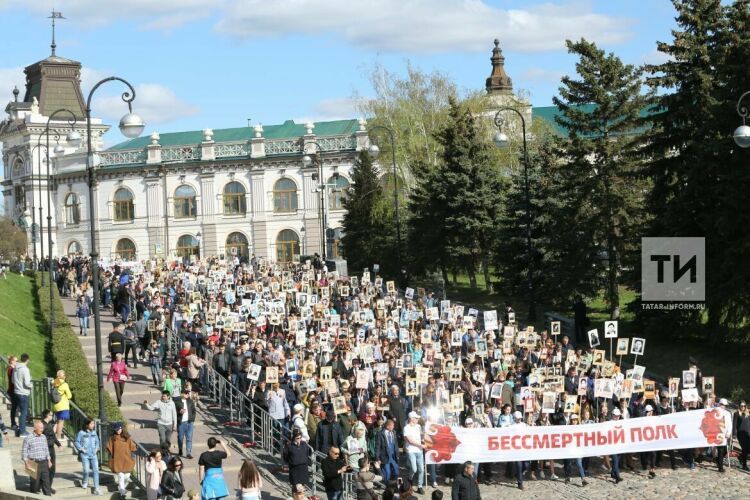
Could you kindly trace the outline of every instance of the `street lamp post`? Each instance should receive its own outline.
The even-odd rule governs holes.
[[[747,104],[742,104],[743,99],[750,96],[750,90],[741,95],[737,103],[737,112],[742,119],[742,125],[738,127],[734,132],[733,137],[737,145],[742,148],[746,148],[750,147],[750,126],[746,125],[745,120],[750,113],[750,110]]]
[[[43,238],[41,238],[41,232],[40,225],[37,225],[36,220],[36,205],[35,198],[33,193],[35,184],[34,179],[35,172],[33,167],[34,165],[33,161],[34,149],[37,153],[40,174],[39,172],[39,221],[41,225],[41,213],[42,209],[41,198],[41,140],[39,140],[35,146],[33,146],[30,152],[31,161],[32,169],[31,167],[32,204],[31,208],[32,218],[32,241],[33,247],[34,269],[40,272],[41,268],[40,261],[43,256],[43,246],[39,255],[37,252],[37,239],[43,245]],[[44,275],[42,272],[42,278]]]
[[[103,378],[100,313],[100,302],[98,256],[95,227],[96,213],[94,198],[95,178],[95,168],[92,157],[91,104],[93,95],[98,88],[105,83],[115,80],[122,82],[129,88],[130,92],[124,92],[121,97],[128,106],[129,111],[120,121],[119,127],[124,136],[131,138],[139,137],[145,126],[141,118],[132,113],[132,102],[135,97],[135,91],[132,85],[124,79],[112,76],[101,80],[93,86],[88,96],[86,106],[86,132],[87,147],[86,164],[88,176],[89,213],[91,270],[92,274],[93,308],[98,389],[99,421],[106,421]]]
[[[306,144],[312,144],[317,148],[316,157],[314,161],[311,156],[306,153],[303,157],[303,163],[304,167],[309,167],[315,162],[318,167],[318,172],[313,175],[313,180],[317,180],[318,184],[315,189],[316,192],[320,192],[319,209],[319,220],[321,235],[321,256],[324,265],[327,258],[327,224],[326,209],[325,205],[327,200],[326,191],[330,186],[325,182],[323,171],[323,149],[321,145],[315,141],[307,141]]]
[[[52,216],[51,193],[52,181],[50,173],[49,134],[50,125],[53,118],[59,114],[69,114],[70,118],[67,120],[71,128],[66,138],[67,144],[72,147],[78,147],[81,142],[80,134],[74,129],[77,122],[76,118],[73,112],[65,108],[61,108],[53,112],[49,117],[45,128],[46,142],[46,147],[47,209],[47,213],[48,263],[48,268],[50,320],[50,339],[52,336],[52,332],[56,325],[56,314],[54,304],[54,296],[53,289],[54,285],[52,239]],[[64,154],[64,149],[58,142],[54,151],[57,156]],[[55,140],[59,140],[59,135],[57,135]]]
[[[42,194],[42,175],[41,156],[42,136],[45,132],[42,132],[37,141],[37,145],[32,148],[32,156],[33,154],[33,150],[36,149],[38,158],[39,170],[38,180],[39,190],[39,199],[38,210],[39,214],[38,218],[39,222],[39,235],[40,249],[38,266],[38,270],[42,271],[43,267],[44,253],[43,223],[42,213],[43,211]],[[41,272],[41,286],[44,287],[45,285],[46,276],[44,272]],[[32,187],[33,185],[33,167],[32,169]]]
[[[389,137],[391,149],[392,170],[394,189],[394,210],[396,222],[397,249],[396,253],[397,274],[397,281],[399,286],[403,285],[402,280],[404,273],[401,261],[401,249],[402,245],[400,221],[399,210],[399,202],[398,181],[395,144],[395,137],[392,129],[383,125],[375,125],[369,128],[370,132],[380,129],[386,131]],[[376,144],[372,143],[368,149],[369,153],[376,159],[381,151]]]
[[[503,107],[498,110],[494,117],[494,122],[498,129],[493,139],[496,146],[501,147],[507,147],[509,144],[509,138],[502,130],[505,120],[501,113],[508,111],[514,112],[521,119],[523,140],[524,174],[524,194],[526,209],[526,249],[528,262],[527,279],[529,310],[528,317],[529,321],[534,321],[536,317],[535,293],[533,280],[534,260],[532,249],[531,224],[531,209],[529,175],[529,166],[525,119],[522,113],[516,109],[511,107]]]

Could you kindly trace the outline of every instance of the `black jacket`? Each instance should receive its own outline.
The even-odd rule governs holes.
[[[472,477],[467,477],[462,470],[454,479],[452,490],[452,500],[481,500],[480,490],[476,480]]]
[[[113,354],[118,353],[124,353],[124,339],[123,335],[118,331],[120,330],[116,330],[109,334],[108,341],[108,348],[109,352]]]
[[[315,435],[315,449],[322,453],[327,454],[329,449],[334,446],[339,447],[343,444],[344,438],[340,424],[336,421],[330,422],[324,419],[318,423]]]
[[[162,494],[167,497],[181,498],[185,490],[183,482],[181,477],[179,471],[172,471],[168,470],[163,473],[160,485],[161,486]]]
[[[326,491],[343,491],[343,480],[342,475],[337,471],[346,465],[345,461],[341,458],[333,459],[327,456],[321,463],[321,468],[323,476],[323,484]]]
[[[188,398],[187,400],[188,422],[195,422],[195,403],[192,399]],[[177,424],[179,424],[182,420],[181,410],[184,408],[184,403],[183,398],[174,398],[173,401],[175,402],[177,417]]]

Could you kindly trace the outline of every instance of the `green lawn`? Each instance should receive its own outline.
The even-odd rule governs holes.
[[[51,366],[48,347],[48,336],[46,332],[34,298],[31,278],[8,272],[6,280],[0,279],[0,354],[7,356],[11,354],[19,356],[23,353],[28,353],[30,357],[29,365],[33,378],[41,378],[49,374],[48,366]]]

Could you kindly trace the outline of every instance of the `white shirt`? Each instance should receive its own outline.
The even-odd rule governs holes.
[[[422,449],[414,445],[410,444],[409,439],[414,442],[422,443],[421,432],[421,427],[417,424],[410,423],[405,426],[403,430],[403,434],[405,439],[405,451],[408,453],[421,453]]]

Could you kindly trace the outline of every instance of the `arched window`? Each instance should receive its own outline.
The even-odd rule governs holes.
[[[175,218],[192,218],[196,217],[197,213],[196,191],[190,185],[181,185],[175,190],[174,201],[174,210]]]
[[[134,217],[134,210],[133,195],[128,189],[120,188],[115,192],[114,199],[114,221],[133,221]]]
[[[127,261],[131,261],[135,260],[136,254],[136,247],[134,243],[131,239],[127,238],[121,238],[117,243],[115,252],[118,257],[122,259]]]
[[[65,222],[69,225],[76,225],[80,223],[80,203],[78,195],[74,193],[69,193],[65,199]]]
[[[333,229],[329,228],[327,231],[327,242],[326,240],[327,248],[327,254],[329,258],[338,259],[343,258],[343,254],[341,245],[341,241],[344,234],[343,231],[343,227]]]
[[[327,183],[328,185],[328,210],[343,210],[344,207],[343,203],[346,197],[347,191],[349,187],[349,181],[343,176],[338,175],[330,178]]]
[[[249,255],[248,241],[245,235],[239,232],[233,232],[227,236],[225,245],[226,249],[226,253],[231,259],[235,256],[242,258],[247,258]]]
[[[244,186],[238,182],[234,181],[229,183],[224,187],[223,196],[223,201],[224,207],[223,211],[224,215],[244,215],[246,212],[246,192]]]
[[[78,255],[82,253],[82,248],[79,242],[75,241],[72,241],[68,246],[67,255],[72,256]]]
[[[298,234],[288,228],[279,233],[276,239],[276,244],[277,262],[290,262],[299,260],[300,252],[300,240]]]
[[[286,178],[282,178],[275,183],[273,191],[274,211],[277,213],[292,212],[296,211],[298,207],[297,198],[297,185],[293,180]]]
[[[192,235],[184,235],[179,238],[177,242],[176,253],[178,257],[185,258],[189,259],[191,255],[200,255],[199,244],[197,238]]]

